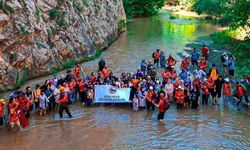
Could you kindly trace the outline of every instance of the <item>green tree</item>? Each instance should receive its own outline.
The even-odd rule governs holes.
[[[159,9],[161,9],[164,5],[165,0],[123,0],[123,2],[126,14],[127,14],[127,17],[142,16],[149,16],[157,14]]]

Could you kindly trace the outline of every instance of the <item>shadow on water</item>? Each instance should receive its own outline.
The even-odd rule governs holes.
[[[70,107],[74,117],[74,119],[68,119],[66,114],[64,119],[60,120],[57,113],[53,121],[54,114],[50,112],[47,116],[39,117],[34,113],[30,120],[30,126],[26,129],[22,129],[21,132],[10,132],[0,128],[0,144],[1,150],[10,149],[61,149],[160,149],[249,149],[250,145],[250,126],[249,111],[238,112],[232,103],[225,107],[221,105],[212,106],[211,102],[208,106],[203,106],[198,110],[185,110],[177,111],[174,105],[165,115],[165,123],[158,123],[157,118],[157,111],[150,113],[145,121],[146,111],[133,112],[131,107],[125,104],[109,105],[96,105],[90,108],[83,108],[79,102]],[[163,50],[167,57],[170,53],[178,60],[182,59],[182,50],[186,48],[186,44],[196,41],[198,37],[208,35],[216,30],[215,26],[193,19],[178,19],[174,21],[169,20],[168,12],[161,15],[147,18],[138,18],[128,24],[127,32],[123,33],[117,41],[103,53],[101,57],[105,59],[110,67],[114,69],[117,73],[126,72],[133,72],[137,69],[142,58],[151,59],[152,52],[155,48],[159,48]],[[98,59],[82,64],[85,71],[89,73],[96,70]],[[34,85],[38,82],[42,82],[49,77],[46,77],[30,81],[26,85]],[[163,69],[157,69],[159,74]],[[180,67],[180,60],[176,65]]]

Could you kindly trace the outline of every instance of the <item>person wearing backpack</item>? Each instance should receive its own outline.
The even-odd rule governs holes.
[[[156,64],[158,68],[159,64],[160,52],[159,48],[158,50],[157,48],[156,50],[152,55],[152,56],[154,60],[154,66]]]
[[[65,91],[65,89],[62,85],[60,88],[60,92],[61,92],[57,101],[57,102],[59,105],[59,114],[61,119],[63,116],[63,111],[65,110],[69,117],[70,118],[72,118],[72,116],[68,106],[68,95]]]
[[[221,60],[223,64],[224,72],[224,76],[228,75],[227,74],[228,66],[228,55],[225,53],[223,53],[222,57],[221,55]]]
[[[160,103],[156,104],[153,102],[154,105],[159,108],[159,112],[157,118],[160,122],[161,122],[165,121],[163,120],[164,118],[165,112],[169,109],[170,105],[168,102],[168,99],[164,91],[161,91],[160,93],[159,102]]]
[[[196,52],[196,48],[193,48],[193,51],[191,55],[191,62],[194,70],[194,66],[195,64],[197,69],[198,68],[198,64],[199,54],[200,53]]]

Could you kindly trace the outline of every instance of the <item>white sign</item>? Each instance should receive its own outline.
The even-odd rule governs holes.
[[[129,88],[117,88],[113,86],[109,85],[97,85],[95,88],[95,103],[127,103],[129,102],[130,92],[131,89]]]

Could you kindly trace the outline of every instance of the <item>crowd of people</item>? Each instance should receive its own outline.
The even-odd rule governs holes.
[[[55,74],[52,79],[48,80],[42,85],[37,84],[34,90],[28,86],[23,92],[20,87],[13,91],[7,104],[2,98],[0,101],[0,126],[5,121],[12,129],[16,125],[19,130],[21,125],[24,129],[28,124],[29,117],[37,112],[41,116],[46,115],[47,112],[55,112],[59,111],[59,115],[62,119],[64,109],[71,119],[72,115],[69,106],[76,101],[81,102],[83,106],[90,107],[94,101],[94,97],[95,85],[112,85],[118,88],[131,88],[130,99],[133,105],[133,110],[145,109],[149,112],[155,110],[155,106],[159,108],[158,120],[163,121],[165,113],[169,107],[175,103],[177,109],[197,109],[201,105],[208,105],[211,98],[212,105],[219,104],[222,98],[225,106],[232,96],[237,103],[239,111],[241,107],[243,96],[247,106],[249,106],[250,79],[248,77],[239,81],[234,81],[234,66],[236,59],[231,55],[225,53],[220,57],[223,64],[223,72],[221,75],[216,64],[212,64],[212,68],[208,68],[209,49],[204,45],[201,49],[201,54],[194,48],[191,54],[183,52],[185,58],[181,61],[181,65],[177,66],[177,61],[171,54],[167,59],[163,51],[156,49],[152,56],[153,61],[143,59],[138,70],[134,73],[122,73],[118,76],[114,76],[114,70],[108,68],[104,59],[101,59],[98,64],[99,67],[96,75],[93,71],[90,75],[86,75],[78,63],[73,70],[67,70],[66,76],[62,75],[59,77]],[[163,72],[159,74],[155,69],[159,67],[164,68]],[[180,66],[181,72],[176,71]],[[7,112],[4,112],[5,105],[7,108]],[[235,90],[232,89],[235,84]]]

